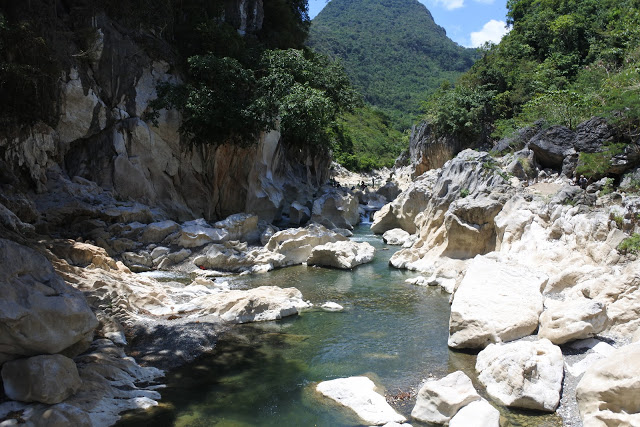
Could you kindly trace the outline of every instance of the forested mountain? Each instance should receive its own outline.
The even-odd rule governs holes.
[[[604,117],[626,129],[623,133],[632,137],[640,122],[640,0],[509,0],[507,19],[512,28],[500,43],[482,52],[482,58],[452,87],[440,89],[427,104],[427,118],[436,134],[446,134],[488,141],[496,140],[543,118],[548,125],[559,124],[572,128],[581,122],[595,115]]]
[[[416,0],[332,0],[312,21],[307,45],[318,51],[340,59],[355,86],[363,95],[366,102],[381,109],[389,115],[398,128],[408,128],[420,110],[421,103],[440,86],[443,81],[452,81],[471,67],[477,50],[462,48],[447,37],[444,29],[436,24],[427,8]]]

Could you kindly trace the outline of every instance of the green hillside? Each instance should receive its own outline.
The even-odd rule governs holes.
[[[640,0],[509,0],[507,19],[513,30],[496,45],[483,52],[482,57],[453,87],[444,87],[433,96],[426,105],[427,116],[436,134],[456,134],[461,137],[480,138],[486,142],[507,136],[515,129],[543,119],[549,124],[560,124],[572,128],[581,122],[595,115],[608,118],[632,135],[640,123]]]
[[[471,67],[477,50],[462,48],[447,37],[444,29],[436,24],[427,8],[416,0],[332,0],[312,21],[307,44],[315,50],[341,60],[354,85],[363,95],[366,102],[381,109],[390,117],[398,129],[409,128],[420,111],[421,102],[445,81],[452,81]]]

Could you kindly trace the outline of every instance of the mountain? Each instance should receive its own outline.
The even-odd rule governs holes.
[[[440,86],[443,81],[453,81],[462,73],[470,68],[476,56],[476,50],[463,48],[448,38],[444,29],[436,24],[427,8],[416,0],[332,0],[312,21],[307,45],[315,50],[340,59],[355,86],[363,95],[366,102],[381,109],[388,114],[399,128],[408,128],[421,109],[421,103]]]

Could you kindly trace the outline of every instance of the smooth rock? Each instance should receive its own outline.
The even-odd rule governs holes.
[[[640,343],[635,343],[617,349],[609,356],[602,360],[596,362],[587,370],[577,386],[576,395],[580,412],[584,425],[589,427],[622,426],[635,426],[640,425]]]
[[[495,259],[485,256],[477,256],[471,262],[462,281],[454,295],[450,317],[448,346],[455,348],[483,348],[490,343],[514,340],[531,334],[537,329],[539,316],[543,308],[543,301],[541,290],[548,280],[546,276],[521,265],[510,263],[500,258]]]
[[[229,233],[224,229],[211,227],[203,220],[201,219],[185,223],[182,227],[176,243],[179,246],[185,248],[193,248],[203,246],[212,243],[219,243],[229,239]]]
[[[307,261],[314,247],[332,242],[343,241],[348,241],[348,238],[329,230],[324,226],[316,224],[312,224],[307,227],[283,230],[273,234],[266,246],[267,250],[283,255],[282,266],[300,264]]]
[[[310,307],[310,304],[304,301],[301,292],[295,288],[280,288],[276,286],[263,286],[248,290],[232,290],[199,297],[192,300],[193,305],[206,307],[200,311],[199,315],[213,314],[230,323],[244,323],[262,321],[277,320],[284,317],[298,314],[300,310]]]
[[[58,354],[54,355],[42,355],[24,359],[19,359],[7,362],[2,367],[2,377],[5,393],[10,399],[26,402],[39,402],[49,404],[58,404],[77,392],[82,384],[75,362],[69,358]]]
[[[540,317],[540,327],[537,335],[548,339],[555,344],[563,344],[570,341],[589,338],[604,330],[608,319],[605,305],[600,302],[595,301],[584,298],[565,301],[558,301],[550,299],[545,300],[545,309]]]
[[[354,411],[360,418],[368,424],[377,425],[383,425],[390,422],[395,422],[402,423],[407,419],[398,413],[388,404],[383,396],[375,391],[376,387],[372,380],[366,377],[350,377],[321,382],[317,385],[316,390],[322,394],[347,407]]]
[[[140,241],[144,243],[158,243],[163,241],[170,234],[175,232],[179,229],[179,225],[173,221],[167,220],[168,221],[155,222],[150,224],[146,226],[142,233],[140,237]]]
[[[360,218],[358,208],[358,199],[351,194],[342,192],[337,190],[333,190],[324,194],[319,198],[314,201],[312,211],[311,220],[331,228],[344,228],[351,229],[360,222]]]
[[[341,311],[345,308],[343,306],[337,303],[329,301],[321,305],[321,308],[327,311],[331,311],[333,312],[337,311]]]
[[[391,245],[403,245],[410,239],[411,235],[407,232],[400,228],[396,228],[386,231],[382,236],[385,243]]]
[[[478,354],[476,364],[476,370],[479,374],[478,378],[485,386],[488,394],[502,404],[511,407],[530,409],[553,412],[559,404],[564,369],[563,358],[560,348],[544,338],[537,341],[521,341],[502,344],[491,344]]]
[[[358,265],[370,262],[373,260],[375,253],[375,248],[367,242],[339,241],[317,246],[313,248],[311,254],[307,260],[307,265],[317,265],[337,268],[342,269],[351,269]]]
[[[484,399],[480,400],[476,400],[461,408],[449,422],[450,427],[500,427],[500,412]]]
[[[22,356],[31,356],[39,354],[55,354],[75,345],[79,353],[87,348],[78,345],[91,339],[98,322],[82,293],[68,285],[55,273],[51,264],[44,256],[31,249],[11,241],[0,239],[0,317],[0,363]]]
[[[412,417],[424,422],[442,424],[448,423],[455,414],[464,406],[472,402],[480,399],[469,377],[461,371],[456,371],[439,380],[431,380],[424,384],[419,391],[417,397],[416,404],[411,413]]]
[[[228,235],[225,240],[236,240],[246,242],[258,242],[260,239],[260,232],[258,228],[259,217],[257,215],[244,213],[239,213],[228,216],[225,220],[215,222],[214,227],[225,230]]]

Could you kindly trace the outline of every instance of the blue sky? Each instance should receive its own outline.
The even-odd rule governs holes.
[[[459,44],[468,47],[476,47],[487,41],[498,42],[505,33],[506,0],[418,0],[429,9],[437,24],[444,27],[449,37]],[[312,18],[316,16],[326,4],[328,0],[309,0],[309,13]]]

